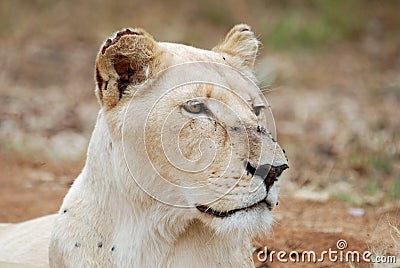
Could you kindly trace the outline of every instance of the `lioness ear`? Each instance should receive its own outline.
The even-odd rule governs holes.
[[[246,67],[251,69],[254,67],[255,57],[256,59],[259,43],[259,42],[249,26],[244,24],[238,24],[233,27],[228,33],[222,42],[212,49],[218,53],[226,54],[228,62],[229,60],[233,66],[238,67]]]
[[[127,29],[117,33],[112,39],[107,39],[99,51],[96,62],[95,78],[97,83],[96,90],[96,94],[99,101],[102,106],[108,109],[112,108],[116,105],[126,92],[128,86],[140,84],[150,77],[155,71],[155,60],[157,52],[157,44],[151,35],[141,29]]]

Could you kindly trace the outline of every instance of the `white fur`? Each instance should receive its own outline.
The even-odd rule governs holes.
[[[262,204],[247,211],[242,210],[226,218],[219,218],[203,213],[196,209],[195,205],[207,205],[215,210],[224,211],[249,206],[265,198],[274,206],[277,200],[279,189],[276,183],[268,193],[259,177],[253,178],[245,173],[243,161],[247,159],[257,164],[281,165],[287,163],[283,152],[269,135],[257,133],[258,126],[265,126],[261,118],[254,115],[252,105],[260,103],[260,97],[249,81],[254,78],[251,70],[257,50],[258,42],[247,25],[240,25],[233,28],[224,41],[211,52],[177,44],[157,43],[149,35],[138,29],[139,35],[124,35],[117,44],[109,47],[104,55],[100,52],[96,66],[101,76],[108,84],[109,88],[97,88],[97,95],[102,106],[89,144],[85,166],[66,196],[58,215],[10,226],[0,227],[0,261],[46,265],[49,247],[50,267],[252,267],[251,237],[269,230],[273,222],[273,217],[266,205]],[[117,88],[118,74],[113,67],[122,49],[126,55],[147,56],[141,62],[146,82],[128,87],[123,98],[119,99]],[[214,119],[193,117],[182,111],[181,104],[192,98],[206,98],[205,103],[214,115]],[[161,91],[188,78],[196,72],[213,77],[216,83],[230,87],[232,91],[213,85],[186,85],[172,91]],[[195,64],[195,69],[184,68],[154,76],[155,68],[161,71],[173,66],[196,61],[205,61],[216,63],[211,65]],[[214,161],[201,172],[188,172],[203,166],[212,155]],[[239,69],[247,78],[234,71],[223,72],[224,65]],[[157,55],[157,63],[150,62],[149,52]],[[25,242],[34,238],[37,243]],[[136,47],[147,50],[137,52]],[[195,184],[196,188],[185,188]],[[49,235],[54,224],[50,240]]]

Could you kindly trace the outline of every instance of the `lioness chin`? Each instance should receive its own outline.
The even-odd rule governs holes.
[[[269,107],[254,82],[253,68],[259,43],[249,26],[241,24],[233,27],[222,42],[210,51],[179,44],[157,42],[144,30],[136,28],[119,31],[102,45],[97,56],[95,71],[96,95],[101,106],[87,152],[86,164],[66,196],[58,214],[20,224],[0,227],[0,261],[58,267],[252,267],[251,237],[269,230],[273,221],[271,211],[276,205],[279,191],[278,180],[282,172],[288,167],[285,155],[271,134],[268,117]]]

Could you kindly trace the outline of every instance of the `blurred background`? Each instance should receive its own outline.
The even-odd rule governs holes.
[[[87,145],[99,107],[94,95],[93,66],[101,42],[118,29],[138,26],[144,28],[158,40],[182,43],[208,49],[217,44],[235,23],[248,23],[263,43],[256,68],[257,76],[274,113],[279,142],[286,150],[291,168],[283,178],[281,201],[276,213],[278,220],[272,235],[256,240],[257,247],[267,244],[274,249],[324,250],[335,244],[339,238],[347,239],[349,246],[356,249],[374,248],[375,252],[400,252],[400,125],[400,1],[345,0],[273,1],[260,0],[202,1],[155,0],[141,1],[113,0],[62,1],[44,0],[6,0],[0,2],[0,222],[15,222],[57,211],[68,188],[83,166]]]

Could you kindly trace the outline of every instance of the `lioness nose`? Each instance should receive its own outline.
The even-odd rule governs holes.
[[[267,190],[269,190],[277,179],[281,174],[284,170],[288,168],[288,164],[282,164],[284,165],[276,166],[266,165],[262,165],[257,168],[254,175],[258,175],[262,178],[264,178],[264,182],[266,186]]]
[[[262,178],[263,178],[264,182],[268,191],[270,188],[285,169],[289,168],[288,164],[284,164],[279,166],[272,166],[268,164],[261,165],[256,168],[252,167],[250,163],[248,161],[246,167],[246,168],[248,172],[250,172],[253,176],[256,175]]]

